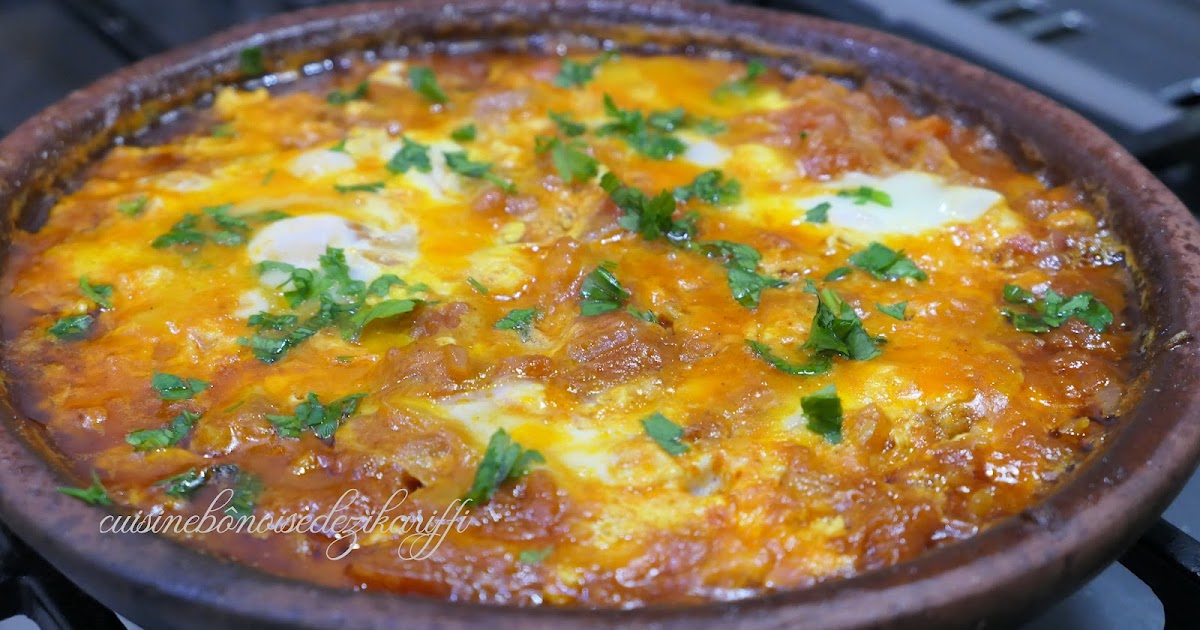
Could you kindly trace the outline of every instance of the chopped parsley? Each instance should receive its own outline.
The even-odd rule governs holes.
[[[156,372],[152,378],[151,385],[162,400],[169,401],[186,400],[191,398],[210,387],[208,382],[193,378],[184,378],[170,374]]]
[[[258,476],[239,470],[233,485],[233,492],[230,500],[224,511],[226,515],[236,519],[246,519],[253,515],[257,502],[263,490],[263,484]]]
[[[837,196],[839,197],[852,199],[855,205],[864,205],[868,203],[874,203],[886,207],[892,207],[892,200],[889,194],[883,191],[864,185],[856,188],[841,190],[837,192]]]
[[[540,315],[540,309],[534,308],[514,309],[494,324],[494,328],[498,330],[514,330],[524,340],[528,340],[531,332],[533,323]]]
[[[359,315],[362,308],[372,309],[365,303],[370,296],[385,297],[392,285],[404,285],[403,281],[391,274],[381,276],[369,285],[351,278],[343,250],[330,247],[319,259],[319,269],[305,269],[274,261],[266,261],[258,265],[259,272],[282,274],[286,278],[277,287],[293,309],[299,309],[293,314],[257,313],[247,323],[258,330],[251,338],[239,338],[238,342],[250,348],[258,359],[266,363],[273,363],[281,359],[293,348],[330,326],[338,326],[347,340],[355,340],[369,320],[408,312],[409,301],[414,307],[422,302],[414,300],[386,300],[375,305],[379,308],[369,315]],[[409,291],[419,290],[414,285]]]
[[[447,152],[443,153],[446,165],[452,170],[464,176],[477,179],[481,178],[494,184],[506,192],[511,193],[515,192],[516,188],[514,183],[491,173],[492,164],[483,162],[474,162],[470,160],[465,152]]]
[[[325,440],[331,439],[338,428],[357,411],[359,403],[366,393],[356,393],[341,397],[327,404],[321,403],[317,394],[309,392],[304,402],[298,404],[292,415],[283,415],[267,414],[266,418],[274,427],[278,436],[286,438],[299,438],[305,431],[310,431],[319,438]]]
[[[113,292],[112,285],[92,285],[86,275],[81,277],[79,283],[80,289],[84,296],[91,300],[101,308],[107,310],[113,307],[111,300]]]
[[[567,184],[588,181],[595,177],[598,173],[599,161],[587,154],[585,144],[578,140],[563,140],[557,137],[547,138],[538,136],[537,152],[541,153],[550,152],[552,161],[561,179]]]
[[[851,274],[852,272],[852,267],[842,266],[830,271],[824,278],[825,281],[837,281]]]
[[[385,189],[386,183],[381,181],[346,185],[334,184],[335,189],[339,194],[358,193],[377,193]]]
[[[1024,332],[1043,333],[1059,327],[1071,318],[1079,319],[1098,332],[1103,332],[1113,323],[1114,319],[1112,312],[1089,292],[1085,292],[1069,297],[1064,297],[1049,288],[1039,301],[1031,292],[1014,285],[1006,285],[1004,289],[1004,300],[1011,303],[1030,305],[1032,312],[1017,312],[1006,308],[1001,312],[1017,330]]]
[[[631,296],[630,292],[625,289],[611,272],[612,263],[607,263],[599,266],[586,276],[580,290],[580,307],[582,316],[594,316],[614,311],[620,309]]]
[[[63,494],[80,500],[92,505],[105,506],[111,506],[112,502],[108,495],[106,488],[104,487],[95,471],[92,471],[92,482],[87,488],[58,487],[57,490]]]
[[[136,430],[129,433],[126,437],[126,442],[134,447],[134,451],[143,452],[161,449],[173,446],[181,441],[191,430],[201,415],[187,410],[183,410],[165,426],[160,428]]]
[[[62,340],[76,340],[85,337],[96,319],[92,314],[80,314],[82,315],[67,316],[59,319],[47,330],[50,334]]]
[[[352,101],[363,100],[368,96],[369,84],[366,80],[356,85],[353,90],[344,90],[336,89],[332,91],[327,95],[326,100],[328,104],[336,106],[342,106]]]
[[[219,124],[212,128],[210,133],[211,137],[221,139],[235,137],[237,134],[235,126],[230,122]]]
[[[877,279],[886,280],[895,280],[905,278],[911,278],[918,281],[928,280],[927,274],[916,266],[914,262],[901,251],[895,251],[877,242],[872,242],[866,249],[851,255],[848,260],[852,265],[869,273]]]
[[[616,53],[612,51],[605,51],[588,62],[584,63],[578,62],[568,58],[564,58],[559,71],[552,81],[554,85],[561,88],[573,88],[582,87],[592,80],[597,69],[603,64],[616,57]]]
[[[267,222],[276,221],[289,215],[276,211],[269,211],[239,216],[229,214],[232,204],[226,204],[201,208],[203,216],[188,212],[166,233],[156,238],[151,245],[158,250],[174,246],[200,246],[209,241],[222,246],[236,246],[246,242],[250,227],[246,219]],[[200,229],[201,218],[207,218],[214,227],[206,230]]]
[[[770,365],[780,371],[792,375],[803,375],[808,376],[821,374],[829,370],[831,363],[828,357],[818,355],[811,357],[806,363],[794,363],[777,355],[765,344],[752,340],[746,340],[747,345],[757,356]]]
[[[208,469],[197,470],[193,468],[184,472],[159,481],[155,485],[165,488],[163,492],[169,496],[188,499],[200,489],[205,486],[208,480]]]
[[[682,110],[678,110],[678,117],[672,112],[660,112],[651,114],[648,119],[641,111],[620,109],[609,94],[604,94],[604,105],[606,113],[611,120],[596,129],[596,134],[603,137],[614,136],[622,139],[637,152],[652,159],[667,160],[686,151],[687,145],[668,133],[682,123]]]
[[[569,137],[574,137],[582,135],[587,131],[586,125],[573,121],[567,113],[557,113],[551,110],[548,114],[549,118],[554,122],[562,135]]]
[[[239,57],[239,68],[242,74],[255,76],[265,74],[266,70],[263,50],[259,47],[251,47],[241,50]]]
[[[758,251],[747,245],[728,241],[719,240],[700,243],[695,247],[711,258],[722,259],[727,270],[727,281],[735,300],[745,308],[757,308],[760,302],[762,291],[767,288],[781,288],[787,285],[786,281],[758,273],[757,269],[762,257]]]
[[[843,409],[840,399],[833,384],[829,384],[810,395],[801,398],[801,407],[807,419],[807,428],[812,431],[821,435],[831,444],[839,444],[842,439]]]
[[[402,174],[407,173],[409,169],[415,169],[420,172],[427,173],[432,172],[432,166],[430,158],[428,145],[423,144],[402,136],[402,146],[390,159],[386,165],[388,171],[395,174]]]
[[[741,184],[735,179],[725,179],[724,173],[719,170],[708,170],[696,176],[690,184],[677,187],[674,191],[674,196],[677,201],[684,203],[694,198],[707,203],[718,206],[728,206],[737,202],[741,194]]]
[[[554,550],[553,545],[542,549],[528,549],[520,551],[518,555],[518,562],[529,565],[538,564],[547,558]]]
[[[446,94],[440,86],[437,81],[436,75],[432,69],[418,66],[414,67],[409,70],[409,82],[412,89],[431,102],[437,104],[443,104],[447,102],[448,98]]]
[[[640,319],[649,323],[656,324],[660,323],[657,316],[650,309],[642,310],[638,309],[632,305],[626,305],[626,311],[636,318]]]
[[[807,210],[805,214],[805,221],[811,223],[822,224],[828,222],[828,212],[831,208],[831,204],[827,202],[823,202]]]
[[[608,193],[613,201],[625,214],[617,221],[625,229],[636,232],[647,240],[654,240],[660,237],[664,237],[673,242],[689,241],[695,234],[694,218],[687,216],[677,220],[673,217],[676,206],[675,197],[668,191],[663,191],[652,199],[636,188],[624,185],[612,172],[602,175],[600,182],[601,188]]]
[[[461,142],[467,142],[475,140],[477,136],[477,129],[475,124],[471,123],[455,129],[451,132],[451,138],[456,141]]]
[[[422,300],[406,299],[387,299],[361,309],[350,318],[350,325],[343,332],[343,337],[350,341],[357,341],[361,336],[362,332],[366,325],[375,320],[394,317],[411,312],[417,306],[423,302]]]
[[[684,433],[683,429],[659,412],[655,413],[641,420],[645,432],[666,452],[672,456],[678,456],[690,452],[690,446],[682,441]]]
[[[474,290],[480,294],[485,296],[489,294],[489,289],[479,281],[473,277],[468,277],[467,282]]]
[[[714,118],[705,118],[695,122],[694,125],[695,130],[702,134],[710,136],[716,135],[724,132],[728,130],[728,125],[724,122]]]
[[[713,97],[719,99],[729,96],[744,97],[749,96],[756,88],[755,81],[766,71],[766,67],[761,61],[753,60],[746,65],[746,71],[743,77],[722,83],[713,93]]]
[[[526,474],[533,464],[544,463],[545,459],[538,451],[525,449],[520,445],[512,441],[508,433],[499,428],[491,437],[476,472],[472,486],[464,496],[463,500],[470,503],[479,504],[491,499],[499,487],[507,481],[516,479]]]
[[[906,320],[906,313],[907,301],[902,301],[892,305],[885,305],[876,303],[876,306],[879,311],[895,319],[902,321]]]
[[[135,198],[117,203],[116,206],[117,211],[129,217],[135,217],[141,214],[147,206],[149,199],[146,195],[141,195]]]
[[[845,302],[831,289],[819,289],[808,279],[804,291],[816,295],[818,299],[817,309],[809,333],[809,338],[803,347],[818,355],[827,356],[834,354],[854,360],[868,360],[880,354],[878,347],[882,340],[868,334],[863,327],[861,320],[852,306]]]

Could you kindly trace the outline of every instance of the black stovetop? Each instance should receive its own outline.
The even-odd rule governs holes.
[[[814,13],[889,30],[952,51],[1037,88],[1084,113],[1134,152],[1192,208],[1200,212],[1200,37],[1200,0],[775,0],[749,0],[745,3]],[[0,76],[0,137],[64,94],[128,63],[241,22],[251,21],[276,12],[331,3],[327,0],[0,0],[0,57],[9,60]],[[1200,536],[1200,475],[1196,476],[1153,530],[1120,563],[1114,565],[1027,626],[1032,629],[1150,630],[1200,627],[1200,553],[1182,533]],[[120,628],[117,619],[65,580],[0,526],[0,630],[36,627],[28,618],[1,619],[18,612],[31,611],[44,628]]]

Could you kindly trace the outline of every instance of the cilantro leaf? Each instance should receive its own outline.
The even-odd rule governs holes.
[[[523,340],[528,340],[533,323],[540,315],[539,309],[535,308],[514,309],[494,324],[494,328],[498,330],[511,330],[516,331]]]
[[[127,216],[132,217],[138,216],[143,212],[149,201],[148,197],[143,194],[138,197],[117,203],[116,207],[117,211]]]
[[[389,293],[392,286],[406,286],[405,282],[397,276],[393,274],[385,274],[380,276],[370,283],[367,288],[367,293],[379,297],[385,297]]]
[[[233,122],[228,122],[216,125],[212,128],[210,133],[211,137],[219,139],[237,137],[237,132]]]
[[[233,493],[229,502],[224,511],[225,514],[235,519],[246,519],[253,515],[257,502],[263,490],[263,484],[258,476],[239,470],[233,486]]]
[[[58,319],[48,330],[49,333],[62,340],[76,340],[85,337],[96,319],[90,314],[82,314],[80,315],[68,316]]]
[[[1104,332],[1114,321],[1113,313],[1089,292],[1080,293],[1067,299],[1052,290],[1047,290],[1043,298],[1039,300],[1030,292],[1014,285],[1006,285],[1003,296],[1007,302],[1031,304],[1033,313],[1020,313],[1006,309],[1002,311],[1018,331],[1037,333],[1047,332],[1062,325],[1071,318],[1077,318],[1098,332]]]
[[[262,330],[271,330],[278,331],[287,329],[295,326],[298,322],[298,316],[291,314],[274,314],[267,312],[261,312],[251,315],[248,319],[248,325]]]
[[[554,85],[561,88],[575,88],[584,86],[594,78],[595,71],[603,64],[616,57],[616,52],[606,51],[586,63],[581,63],[568,58],[564,58],[559,71],[552,81]]]
[[[804,291],[816,295],[818,299],[817,310],[810,328],[809,338],[803,347],[816,353],[824,355],[835,354],[854,360],[868,360],[881,354],[877,347],[880,341],[866,332],[859,317],[852,306],[846,303],[831,289],[819,289],[808,279]]]
[[[836,194],[839,197],[852,199],[855,205],[864,205],[869,202],[886,207],[892,207],[892,200],[889,194],[881,190],[864,185],[857,188],[841,190]]]
[[[786,281],[761,274],[757,270],[761,257],[758,251],[747,245],[728,241],[719,240],[700,243],[697,247],[709,257],[723,259],[727,272],[727,282],[736,301],[745,308],[757,308],[760,302],[762,291],[768,288],[781,288],[787,285]]]
[[[724,180],[724,173],[719,170],[708,170],[696,176],[690,184],[676,188],[674,192],[675,199],[680,202],[686,202],[693,198],[718,206],[728,206],[737,202],[741,194],[741,184],[735,179]]]
[[[437,82],[436,75],[433,70],[427,67],[418,66],[410,69],[408,73],[410,86],[412,89],[428,100],[436,104],[443,104],[448,101],[448,97]]]
[[[548,116],[555,124],[563,135],[569,137],[574,137],[582,135],[587,131],[587,126],[572,120],[567,113],[557,113],[553,111],[549,111]]]
[[[683,429],[671,421],[660,412],[656,412],[640,421],[645,431],[665,452],[672,456],[678,456],[690,452],[690,446],[682,441],[684,433]]]
[[[97,474],[94,470],[92,473],[92,482],[87,488],[58,487],[57,490],[63,494],[80,500],[92,505],[103,506],[109,506],[113,505],[105,487],[101,482]]]
[[[200,245],[204,243],[207,238],[205,234],[195,229],[200,219],[199,215],[187,213],[166,233],[156,238],[152,243],[152,248],[161,249],[173,246]]]
[[[126,442],[134,447],[135,451],[141,452],[155,450],[173,446],[182,440],[191,430],[201,415],[183,409],[168,425],[160,428],[136,430],[126,435]]]
[[[156,372],[152,378],[151,386],[158,394],[162,400],[172,401],[189,399],[210,387],[209,383],[200,379],[184,378],[171,374]]]
[[[728,96],[747,97],[756,89],[755,80],[766,71],[766,67],[761,61],[753,60],[747,64],[745,75],[738,79],[727,81],[716,88],[713,94],[713,98],[720,99]]]
[[[266,70],[263,49],[260,47],[249,47],[241,51],[239,57],[239,69],[242,74],[254,76],[265,74]]]
[[[267,414],[266,417],[276,430],[277,434],[286,438],[299,438],[304,431],[311,430],[319,439],[330,440],[338,428],[357,411],[358,406],[365,393],[356,393],[341,397],[327,404],[321,403],[317,394],[310,392],[304,401],[298,405],[292,415],[283,415]]]
[[[823,436],[830,444],[839,444],[842,439],[843,410],[840,399],[833,384],[829,384],[810,395],[801,398],[801,407],[807,419],[807,425],[808,429]]]
[[[429,146],[412,140],[405,136],[401,136],[402,145],[390,159],[386,165],[388,171],[395,174],[403,174],[414,168],[419,172],[428,173],[432,172],[432,164],[428,153]]]
[[[722,121],[714,118],[707,118],[694,122],[694,128],[700,133],[710,136],[716,135],[724,132],[728,130],[728,125]]]
[[[471,487],[462,499],[467,502],[477,504],[490,500],[501,485],[507,481],[516,479],[526,474],[531,466],[536,463],[544,463],[544,458],[537,450],[527,450],[511,440],[510,434],[499,428],[491,437],[478,467]]]
[[[351,326],[343,336],[350,341],[357,341],[367,324],[375,320],[388,318],[411,312],[422,301],[409,299],[390,299],[382,301],[358,311],[350,320]]]
[[[164,492],[169,496],[180,498],[189,498],[205,485],[208,480],[207,469],[197,471],[194,467],[187,471],[164,479],[154,484],[164,488]]]
[[[675,199],[669,191],[663,191],[651,199],[639,190],[622,183],[613,173],[609,172],[601,177],[600,186],[624,213],[618,222],[625,229],[639,233],[645,240],[654,240],[662,236],[675,243],[690,240],[695,234],[694,220],[686,216],[680,219],[673,218],[676,207]]]
[[[363,81],[356,86],[353,90],[333,90],[327,95],[326,100],[328,104],[336,106],[341,106],[353,101],[365,99],[368,95],[369,85],[368,81]]]
[[[492,164],[483,162],[473,162],[467,156],[466,152],[460,151],[458,152],[447,152],[443,153],[446,165],[452,170],[467,177],[484,179],[496,185],[506,192],[511,193],[516,191],[515,184],[491,173]]]
[[[827,202],[823,202],[806,211],[805,216],[805,221],[811,223],[822,224],[828,222],[828,212],[831,208],[831,204]]]
[[[473,277],[467,277],[467,283],[478,293],[485,296],[489,294],[489,289],[484,285]]]
[[[111,300],[113,292],[113,285],[94,285],[90,283],[86,275],[81,277],[79,283],[80,289],[84,296],[96,303],[101,308],[107,310],[112,308],[112,304]]]
[[[554,550],[553,545],[542,549],[528,549],[520,551],[518,555],[518,561],[523,564],[538,564],[547,558]]]
[[[871,242],[867,248],[850,256],[848,261],[853,265],[869,273],[877,279],[886,280],[893,280],[905,278],[912,278],[918,281],[928,280],[927,274],[918,268],[914,262],[904,254],[903,250],[895,251],[877,242]]]
[[[659,324],[658,317],[649,309],[643,311],[636,308],[632,305],[626,305],[626,311],[637,318],[652,324]]]
[[[834,281],[839,280],[851,274],[852,272],[852,268],[844,266],[831,270],[824,278],[825,281]]]
[[[799,375],[810,376],[825,373],[831,368],[831,363],[828,357],[818,356],[811,357],[807,363],[793,363],[777,355],[765,344],[751,340],[746,340],[748,347],[760,358],[776,369],[790,375]]]
[[[595,177],[598,173],[599,162],[586,153],[586,145],[577,140],[564,141],[557,137],[547,139],[538,137],[538,153],[550,152],[552,160],[560,178],[565,183],[570,184],[576,182],[588,181]]]
[[[466,142],[475,140],[477,135],[477,129],[475,124],[471,123],[455,129],[451,132],[451,138],[456,141],[461,142]]]
[[[885,305],[876,303],[876,306],[879,311],[895,319],[902,321],[906,320],[906,313],[907,301],[902,301],[892,305]]]
[[[364,193],[377,193],[383,190],[386,186],[384,181],[355,184],[343,185],[334,183],[334,187],[337,192],[341,194],[355,193],[359,192]]]
[[[608,265],[600,265],[585,277],[580,290],[581,303],[580,307],[582,316],[595,316],[620,309],[631,295],[620,283],[612,273]]]
[[[635,151],[649,158],[659,160],[667,160],[686,151],[687,145],[665,132],[674,128],[673,122],[675,118],[671,112],[662,112],[651,114],[652,123],[648,123],[642,112],[635,110],[621,110],[609,94],[604,94],[604,105],[606,113],[612,120],[596,129],[596,134],[602,137],[613,136],[622,138]]]

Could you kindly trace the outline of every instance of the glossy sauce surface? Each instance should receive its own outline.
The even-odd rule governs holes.
[[[1104,424],[1127,399],[1139,320],[1123,248],[1072,187],[1051,188],[1015,168],[987,133],[932,116],[917,116],[880,84],[851,89],[819,76],[783,77],[771,69],[747,81],[747,65],[716,59],[623,56],[595,62],[592,79],[580,86],[556,85],[564,59],[498,54],[357,65],[326,89],[282,94],[226,89],[189,123],[196,130],[155,146],[120,146],[99,160],[80,189],[62,198],[38,232],[15,235],[4,277],[4,357],[11,389],[84,479],[95,470],[115,505],[152,514],[202,514],[222,490],[253,479],[248,510],[259,520],[326,514],[372,517],[400,490],[394,518],[461,514],[467,520],[423,558],[397,556],[411,530],[363,532],[352,550],[333,531],[186,535],[194,545],[273,571],[327,584],[496,603],[615,606],[741,598],[888,566],[977,531],[1036,502],[1104,439]],[[319,300],[288,301],[296,282],[266,260],[318,271],[331,248],[341,251],[350,280],[400,279],[360,307],[413,300],[410,311],[373,319],[354,337],[345,321],[323,327],[269,363],[247,346],[255,313],[293,314],[300,323],[319,314]],[[879,352],[865,361],[825,352],[830,368],[816,375],[785,374],[754,352],[747,339],[796,364],[808,362],[818,297],[804,288],[809,280],[848,303]],[[714,170],[741,190],[676,202],[674,219],[695,221],[685,238],[649,238],[598,183],[605,172],[652,198]],[[1087,293],[1114,314],[1102,332],[1076,316],[1045,332],[1020,331],[1002,311],[1034,312],[1004,299],[1006,284],[1069,297]],[[492,497],[457,513],[452,506],[471,489],[488,444],[499,428],[545,460],[501,482]],[[328,436],[279,428],[311,392],[324,402],[365,394]],[[739,303],[727,260],[696,244],[715,240],[750,246],[769,285]],[[686,148],[662,160],[640,153],[626,134],[601,130],[619,118],[603,104],[606,95],[624,112],[641,111],[652,139],[675,138]],[[880,279],[848,261],[874,243],[905,253],[925,278]],[[608,313],[585,314],[580,293],[598,268],[607,269],[629,295]],[[814,431],[800,400],[833,384],[843,410],[839,435]],[[185,410],[200,416],[173,445],[138,451],[129,434],[166,427]],[[596,160],[599,173],[568,183],[549,143],[557,141]],[[206,382],[190,399],[166,400],[151,384],[157,372]],[[189,497],[169,496],[164,479],[207,469],[209,483]],[[487,178],[461,174],[444,156],[458,152],[491,166]],[[683,432],[677,441],[654,439],[642,421],[658,413]],[[74,339],[48,333],[62,319],[88,314],[92,323]],[[431,68],[446,102],[412,85],[416,68]],[[405,140],[423,146],[429,165],[397,166]],[[80,290],[80,278],[113,288],[106,308]],[[527,326],[496,327],[516,309],[536,309]],[[573,137],[548,114],[563,113],[587,130]],[[879,310],[904,301],[902,320]],[[808,212],[829,203],[825,222]]]

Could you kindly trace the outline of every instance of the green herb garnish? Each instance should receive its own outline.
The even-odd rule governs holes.
[[[713,205],[726,206],[736,203],[740,197],[741,191],[741,184],[736,180],[731,179],[725,180],[723,171],[717,170],[708,170],[696,176],[690,184],[676,188],[674,192],[675,199],[682,203],[694,198]]]
[[[381,181],[374,182],[344,185],[338,184],[334,184],[335,189],[339,194],[358,193],[377,193],[385,189],[386,183]]]
[[[492,164],[488,163],[471,161],[465,152],[447,152],[443,154],[447,166],[453,171],[470,178],[481,178],[496,185],[509,194],[516,192],[516,186],[510,181],[491,173]]]
[[[427,173],[432,172],[432,166],[428,151],[429,146],[402,136],[402,146],[390,159],[386,165],[387,170],[392,173],[402,174],[413,168],[420,172]]]
[[[666,160],[686,151],[687,145],[667,133],[681,123],[682,110],[679,110],[680,117],[678,124],[673,112],[661,112],[651,114],[648,121],[641,111],[620,109],[610,95],[604,94],[604,108],[611,121],[602,125],[596,129],[596,134],[603,137],[612,136],[621,138],[637,152],[652,159]]]
[[[809,395],[801,398],[801,407],[807,419],[807,425],[808,429],[823,436],[831,444],[841,443],[842,437],[843,410],[840,400],[832,383]]]
[[[595,177],[598,173],[599,162],[586,153],[586,145],[577,140],[562,140],[558,137],[546,138],[538,136],[537,152],[541,153],[550,152],[552,161],[561,179],[567,184],[588,181]]]
[[[149,201],[148,197],[143,194],[133,199],[124,201],[117,203],[116,207],[117,211],[127,216],[134,217],[139,215],[143,212]]]
[[[586,276],[580,290],[580,307],[582,316],[595,316],[620,309],[629,298],[631,294],[621,285],[611,271],[612,264],[602,264]]]
[[[863,327],[861,320],[852,306],[845,302],[831,289],[819,289],[808,279],[803,291],[817,295],[818,305],[809,333],[809,340],[802,346],[816,354],[826,356],[834,354],[846,357],[852,360],[868,360],[881,354],[877,347],[882,341],[868,334]]]
[[[467,277],[467,283],[478,293],[485,296],[489,294],[489,289],[473,277]]]
[[[548,114],[549,118],[554,122],[562,135],[569,137],[574,137],[582,135],[587,132],[587,127],[583,124],[572,120],[569,116],[569,114],[550,111]]]
[[[905,278],[910,278],[920,281],[928,280],[927,274],[916,266],[914,262],[901,251],[895,251],[877,242],[871,242],[867,248],[850,256],[849,261],[852,265],[869,273],[877,279],[886,280],[893,280]]]
[[[883,191],[867,186],[860,186],[856,188],[837,191],[837,196],[852,199],[855,205],[864,205],[868,203],[874,203],[886,207],[892,207],[892,200],[889,194]]]
[[[902,321],[906,320],[906,313],[907,301],[902,301],[892,305],[885,305],[876,303],[876,306],[879,311],[895,319]]]
[[[1071,318],[1078,319],[1099,332],[1105,331],[1114,321],[1113,313],[1089,292],[1084,292],[1068,298],[1061,296],[1048,288],[1043,298],[1039,300],[1030,292],[1014,285],[1006,285],[1004,291],[1004,299],[1010,303],[1029,304],[1033,313],[1019,313],[1006,308],[1002,312],[1016,329],[1023,332],[1043,333],[1059,327]]]
[[[817,355],[811,357],[806,363],[794,363],[775,354],[767,345],[757,341],[746,340],[748,347],[760,358],[776,369],[790,375],[800,375],[809,376],[821,374],[828,371],[831,367],[831,363],[828,357]]]
[[[201,416],[187,410],[183,410],[165,426],[160,428],[136,430],[129,433],[126,437],[126,442],[134,447],[135,451],[141,452],[161,449],[173,446],[186,437]]]
[[[694,218],[686,216],[678,220],[673,217],[677,202],[669,191],[663,191],[652,199],[637,189],[624,184],[611,172],[601,177],[600,186],[609,194],[613,201],[625,214],[617,221],[625,229],[636,232],[648,241],[663,237],[674,242],[689,241],[695,234]]]
[[[358,406],[365,393],[357,393],[341,397],[327,404],[321,403],[317,394],[310,392],[304,401],[298,405],[292,415],[283,415],[267,414],[266,418],[274,427],[278,435],[285,438],[298,438],[306,431],[312,431],[318,438],[326,440],[331,439],[338,428],[357,411]]]
[[[734,242],[718,240],[699,243],[694,247],[710,257],[723,260],[728,273],[727,282],[736,301],[745,308],[757,308],[760,302],[762,290],[769,288],[781,288],[787,285],[786,281],[758,273],[757,269],[761,260],[761,254],[750,246]]]
[[[91,284],[86,275],[81,277],[79,283],[80,289],[84,296],[96,303],[100,307],[105,310],[113,308],[111,300],[113,292],[112,285],[101,284],[95,285]]]
[[[375,320],[389,318],[408,313],[421,303],[421,300],[405,299],[391,299],[381,301],[373,305],[363,308],[350,318],[350,327],[342,333],[345,338],[350,341],[357,341],[366,325]]]
[[[251,47],[241,50],[239,57],[239,68],[242,74],[254,76],[265,74],[266,70],[263,50],[259,47]]]
[[[368,96],[369,84],[366,80],[356,85],[353,90],[344,90],[336,89],[332,91],[327,95],[326,100],[328,104],[336,106],[341,106],[353,101],[365,99]]]
[[[616,53],[612,51],[605,51],[587,63],[581,63],[568,58],[563,60],[560,70],[553,80],[554,85],[561,88],[575,88],[583,86],[594,78],[595,71],[603,64],[616,57]]]
[[[831,270],[824,278],[825,281],[837,281],[851,274],[853,268],[844,266]]]
[[[745,97],[750,95],[756,88],[755,81],[766,71],[766,67],[761,61],[753,60],[746,65],[746,71],[743,77],[722,83],[713,93],[713,97],[719,99],[729,96]]]
[[[540,315],[539,309],[535,308],[526,308],[522,309],[513,309],[501,319],[494,323],[494,328],[498,330],[514,330],[524,340],[528,340],[531,332],[533,323]]]
[[[60,493],[80,500],[92,505],[105,506],[111,506],[113,503],[109,497],[106,489],[101,482],[96,472],[92,471],[92,484],[85,488],[59,487],[57,489]]]
[[[414,67],[409,70],[409,80],[411,88],[428,100],[436,104],[443,104],[448,101],[448,97],[437,82],[436,75],[432,69],[418,66]]]
[[[827,202],[823,202],[806,211],[805,216],[805,221],[811,223],[822,224],[828,222],[828,212],[831,208],[831,204]]]
[[[683,429],[671,421],[660,412],[656,412],[640,421],[645,431],[666,453],[672,456],[678,456],[690,452],[690,446],[682,441],[684,433]]]
[[[461,142],[467,142],[475,140],[477,135],[477,128],[473,123],[454,129],[451,133],[451,138],[456,141]]]
[[[250,518],[253,514],[258,500],[263,490],[262,482],[258,476],[243,471],[239,471],[234,483],[232,496],[224,511],[225,514],[235,519],[243,519]]]
[[[49,333],[62,340],[76,340],[85,337],[96,319],[90,314],[82,314],[80,315],[68,316],[58,319],[48,330]]]
[[[164,479],[154,484],[164,488],[164,492],[169,496],[188,499],[200,489],[205,486],[208,480],[207,469],[199,470],[192,468],[185,472]]]
[[[518,555],[518,562],[529,565],[538,564],[547,558],[554,550],[553,545],[542,549],[529,549],[520,551]]]
[[[532,465],[545,462],[544,458],[537,450],[527,450],[511,440],[510,434],[499,428],[491,437],[475,475],[472,486],[464,496],[463,500],[470,503],[479,504],[490,500],[500,486],[507,481],[516,479],[526,474]]]

